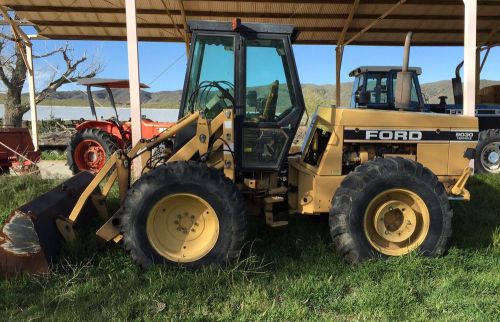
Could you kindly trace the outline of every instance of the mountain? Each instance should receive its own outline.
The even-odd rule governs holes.
[[[329,106],[335,104],[335,85],[329,84],[324,85],[308,84],[301,84],[306,105],[309,111],[313,111],[319,106]],[[141,90],[141,101],[146,108],[178,108],[180,104],[182,90],[151,92]],[[49,98],[44,101],[41,105],[55,106],[88,106],[87,95],[85,91],[74,90],[76,91],[60,91],[55,93]],[[447,102],[453,103],[453,97],[451,81],[447,80],[443,80],[429,83],[421,84],[422,91],[428,103],[439,103],[439,96],[448,96]],[[124,89],[114,89],[113,94],[117,107],[126,106],[129,104],[129,97],[128,90]],[[352,82],[341,83],[341,104],[345,106],[350,104],[352,87]],[[96,106],[109,106],[109,99],[106,90],[97,90],[93,92],[93,98],[97,101]],[[481,87],[500,84],[500,81],[485,80],[481,80]],[[0,103],[3,103],[6,94],[0,94]],[[24,93],[22,98],[27,100],[27,93]],[[259,95],[264,91],[260,88],[258,88]]]

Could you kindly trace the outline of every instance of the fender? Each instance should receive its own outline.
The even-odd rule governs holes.
[[[176,123],[168,122],[158,122],[143,118],[141,122],[142,137],[148,139],[149,139],[159,134],[168,128],[172,127]],[[121,123],[123,130],[129,133],[131,132],[131,124],[132,123],[128,122]]]
[[[113,122],[104,120],[88,120],[90,121],[85,121],[77,124],[75,128],[79,132],[89,128],[96,128],[108,133],[114,136],[120,148],[125,147],[130,138],[124,137],[120,131],[119,127]]]

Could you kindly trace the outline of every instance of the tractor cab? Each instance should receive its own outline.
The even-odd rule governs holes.
[[[397,80],[397,74],[402,70],[401,66],[361,66],[350,72],[349,76],[355,78],[352,91],[350,107],[355,108],[363,108],[374,109],[391,110],[395,110],[395,95]],[[410,110],[421,111],[425,108],[425,103],[421,93],[418,77],[421,73],[421,68],[417,67],[411,67],[407,70],[412,74],[411,94],[410,101]]]
[[[207,119],[215,118],[223,109],[232,108],[235,115],[235,144],[234,151],[240,172],[263,171],[275,171],[280,169],[287,155],[305,107],[291,46],[295,35],[293,26],[264,24],[242,23],[238,19],[231,22],[214,22],[192,21],[188,23],[192,34],[192,42],[189,65],[187,70],[180,112],[180,118],[194,111],[201,111]],[[195,127],[180,132],[176,137],[176,146],[181,146],[194,135]]]

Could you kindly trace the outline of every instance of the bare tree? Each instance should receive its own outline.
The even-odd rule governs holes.
[[[4,126],[9,126],[20,127],[22,124],[22,115],[29,110],[29,103],[21,100],[22,91],[26,80],[27,70],[21,51],[25,51],[24,46],[10,34],[0,31],[0,79],[7,90],[4,104],[5,108],[3,123]],[[73,82],[82,77],[94,77],[97,73],[101,71],[101,66],[95,63],[87,64],[82,64],[88,60],[85,54],[79,58],[73,58],[73,49],[68,44],[39,56],[33,54],[33,58],[43,58],[60,54],[65,64],[65,69],[58,76],[55,73],[44,89],[36,93],[35,100],[37,104],[41,102],[55,92],[58,88],[67,83]]]

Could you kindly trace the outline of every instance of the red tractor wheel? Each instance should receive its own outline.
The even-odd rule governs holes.
[[[72,138],[66,152],[68,165],[74,174],[84,170],[90,171],[96,173],[102,168],[112,153],[117,150],[117,146],[113,137],[108,133],[98,129],[86,129],[81,132],[77,132]]]

